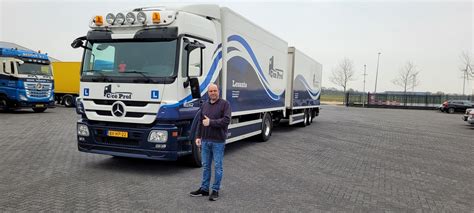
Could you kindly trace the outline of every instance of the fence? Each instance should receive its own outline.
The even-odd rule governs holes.
[[[431,109],[435,108],[447,100],[467,100],[474,101],[474,95],[467,95],[463,96],[455,95],[444,95],[417,93],[352,93],[346,93],[345,100],[346,106],[355,106],[372,107],[395,108],[414,108]]]

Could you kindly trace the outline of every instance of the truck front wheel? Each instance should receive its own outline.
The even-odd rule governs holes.
[[[193,136],[191,141],[192,147],[192,154],[188,156],[186,156],[186,160],[190,166],[200,168],[198,167],[202,167],[201,152],[201,148],[197,146],[195,142],[195,138]]]
[[[4,110],[7,111],[8,109],[8,104],[7,100],[4,96],[0,96],[0,110]]]

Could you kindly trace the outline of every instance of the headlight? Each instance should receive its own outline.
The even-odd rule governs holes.
[[[76,113],[81,115],[85,113],[84,108],[82,101],[82,99],[78,97],[77,99],[76,97]]]
[[[87,126],[83,124],[78,124],[77,127],[77,133],[79,136],[83,136],[87,137],[91,134],[89,134],[89,130]]]
[[[110,13],[106,15],[106,19],[107,23],[111,25],[113,24],[115,19],[115,15],[111,13]]]
[[[125,19],[125,15],[123,13],[119,13],[116,15],[115,22],[116,23],[119,25],[122,25],[124,23]]]
[[[131,12],[129,12],[128,14],[127,12],[126,19],[126,23],[131,25],[132,24],[135,22],[135,14]]]
[[[161,142],[166,142],[168,137],[168,132],[163,130],[152,130],[149,135],[148,140],[148,142],[158,143]]]
[[[141,13],[140,11],[137,15],[137,18],[138,22],[144,24],[146,21],[146,15],[145,13],[141,11]]]
[[[25,96],[20,94],[19,96],[20,100],[25,101],[27,101],[28,100],[26,96],[25,98]]]

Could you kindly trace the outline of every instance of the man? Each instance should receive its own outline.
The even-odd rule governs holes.
[[[231,114],[230,104],[225,100],[219,98],[219,91],[217,85],[211,83],[208,88],[208,92],[209,100],[202,105],[196,134],[196,145],[201,148],[201,152],[203,171],[201,187],[197,190],[190,193],[191,196],[209,196],[209,201],[214,201],[218,199],[218,194],[223,173],[223,158],[225,145],[225,141],[227,137],[228,126],[230,122]],[[211,194],[209,195],[209,190],[211,174],[211,162],[214,161],[215,172],[214,181]]]

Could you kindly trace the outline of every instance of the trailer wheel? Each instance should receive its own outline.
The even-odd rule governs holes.
[[[48,108],[32,108],[34,112],[39,113],[45,112],[44,111]]]
[[[314,123],[313,122],[315,115],[315,111],[316,110],[312,109],[309,115],[310,116],[309,120],[310,118],[310,123]]]
[[[307,115],[307,126],[311,125],[312,121],[312,113],[311,109],[309,109],[306,111]]]
[[[264,142],[268,141],[271,136],[272,132],[272,121],[270,113],[265,113],[263,117],[262,122],[261,131],[262,131],[259,138],[261,140],[258,142]]]
[[[307,122],[308,118],[308,114],[307,110],[304,110],[304,115],[303,122],[300,122],[298,126],[302,127],[306,127],[308,124]]]
[[[73,107],[74,105],[74,100],[72,96],[70,95],[65,95],[62,100],[62,103],[67,107]]]

